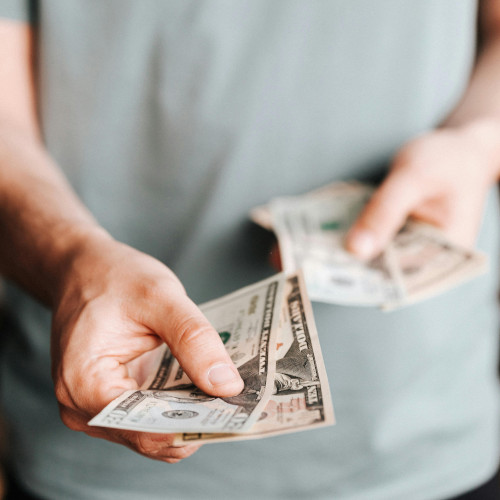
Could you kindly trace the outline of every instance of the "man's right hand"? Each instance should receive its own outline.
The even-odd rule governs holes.
[[[167,343],[186,373],[197,386],[207,393],[218,396],[230,396],[238,394],[243,389],[243,383],[218,334],[193,302],[188,298],[182,285],[173,273],[159,261],[114,240],[101,230],[95,230],[85,241],[65,266],[54,306],[52,337],[53,376],[62,419],[71,429],[123,444],[148,457],[169,462],[175,462],[192,454],[199,446],[171,447],[172,435],[143,433],[87,426],[87,422],[113,399],[125,391],[137,389],[148,373],[148,354],[163,342]]]

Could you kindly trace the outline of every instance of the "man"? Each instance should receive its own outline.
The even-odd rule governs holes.
[[[498,395],[495,374],[497,345],[496,278],[498,216],[494,197],[489,198],[478,245],[492,256],[491,274],[429,302],[389,315],[372,310],[316,305],[315,313],[339,422],[337,427],[250,443],[213,445],[172,448],[169,436],[88,427],[86,422],[114,397],[135,386],[148,365],[148,352],[166,341],[193,382],[209,395],[228,396],[240,393],[243,384],[219,338],[195,305],[268,275],[266,247],[246,221],[247,210],[277,195],[300,193],[336,179],[364,179],[389,174],[348,236],[347,247],[364,259],[377,253],[410,214],[441,226],[454,241],[471,245],[476,238],[489,188],[498,179],[500,140],[500,8],[496,0],[481,1],[482,50],[469,83],[475,48],[477,4],[472,0],[240,1],[107,1],[53,0],[42,2],[3,0],[0,14],[11,18],[0,23],[0,182],[1,272],[8,278],[2,400],[12,433],[12,474],[30,494],[49,499],[226,498],[238,498],[446,499],[488,484],[498,465]],[[64,427],[59,421],[49,373],[49,342],[55,391]],[[160,461],[175,462],[191,455],[173,468]],[[155,462],[114,444],[121,443]]]

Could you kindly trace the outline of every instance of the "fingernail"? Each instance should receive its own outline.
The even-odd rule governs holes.
[[[349,242],[349,246],[352,251],[358,256],[363,259],[367,259],[372,257],[375,251],[375,239],[372,232],[365,230],[358,230],[350,236]]]
[[[219,364],[210,368],[208,375],[209,382],[214,386],[219,386],[224,385],[235,382],[239,380],[239,376],[233,367],[227,364]]]

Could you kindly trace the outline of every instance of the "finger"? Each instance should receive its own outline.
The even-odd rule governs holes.
[[[75,363],[62,363],[54,376],[56,398],[63,407],[85,412],[89,415],[96,414],[112,400],[128,390],[134,390],[138,388],[137,382],[133,378],[129,377],[127,367],[114,358],[103,356],[87,364],[77,358]],[[76,369],[82,365],[84,369]],[[70,360],[74,358],[69,356]]]
[[[125,431],[118,431],[117,434],[133,449],[139,453],[150,458],[169,462],[182,460],[188,457],[197,451],[202,445],[172,446],[173,435],[156,434]]]
[[[149,320],[152,328],[169,346],[172,352],[192,382],[205,392],[217,396],[232,396],[240,393],[243,388],[243,382],[238,372],[224,346],[217,332],[208,321],[197,306],[185,295],[179,293],[169,294],[164,302],[167,310],[151,310]]]
[[[92,426],[87,425],[88,417],[77,411],[62,407],[60,412],[63,423],[73,430],[83,432],[92,437],[103,439],[126,446],[134,451],[152,459],[175,463],[190,456],[199,449],[202,445],[189,445],[173,446],[174,434],[169,434],[147,433],[130,431]]]
[[[425,195],[425,192],[417,181],[413,181],[405,171],[398,170],[391,172],[364,208],[362,212],[347,234],[345,243],[347,250],[364,259],[371,259],[380,253],[389,241],[402,226],[413,209]]]

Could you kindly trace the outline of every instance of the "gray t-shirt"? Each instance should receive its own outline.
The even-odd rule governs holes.
[[[175,270],[196,302],[206,301],[273,273],[267,262],[269,237],[247,221],[248,209],[277,195],[301,193],[338,179],[373,179],[382,176],[393,153],[408,139],[439,124],[455,104],[466,86],[474,56],[477,2],[470,0],[183,0],[45,0],[41,2],[2,0],[0,14],[36,21],[40,113],[46,145],[96,218],[117,238],[157,257]],[[10,285],[6,304],[12,320],[3,329],[8,340],[2,365],[2,400],[13,435],[12,462],[22,482],[43,498],[67,500],[198,498],[333,498],[337,500],[428,500],[447,497],[475,486],[493,474],[498,462],[498,386],[495,378],[498,328],[496,303],[498,218],[495,196],[490,197],[478,246],[491,255],[491,273],[434,299],[390,314],[373,309],[315,305],[314,309],[338,421],[335,427],[258,441],[205,446],[192,457],[174,466],[146,459],[125,448],[66,429],[59,419],[49,371],[49,313]]]

